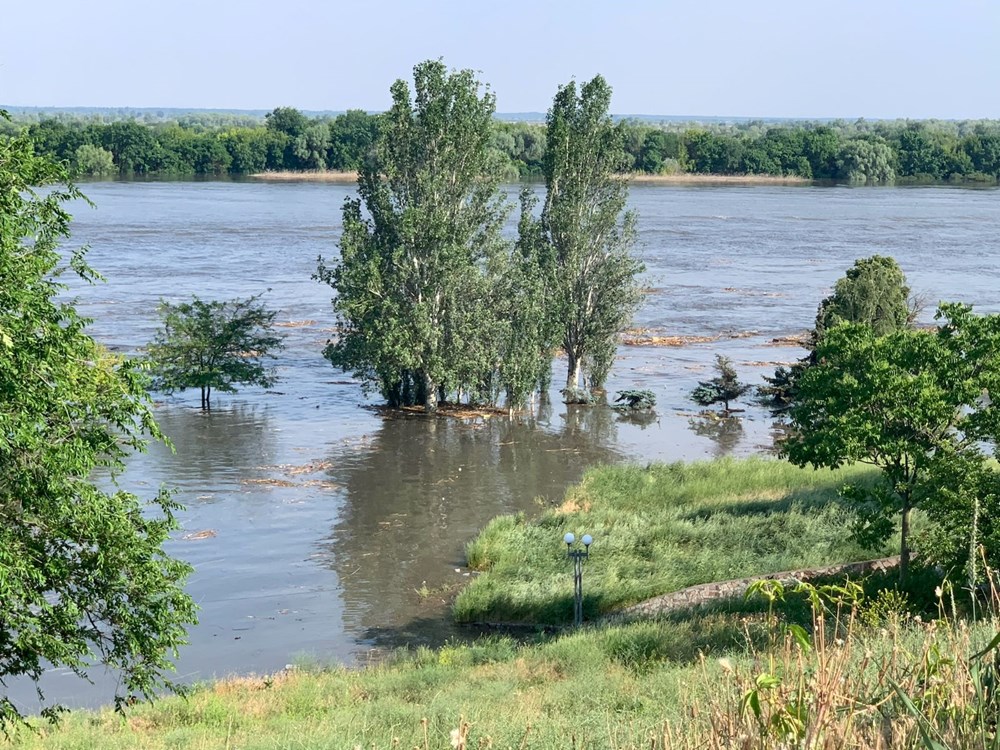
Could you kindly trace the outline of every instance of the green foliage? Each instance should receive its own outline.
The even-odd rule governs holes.
[[[152,417],[141,364],[113,356],[92,340],[71,302],[59,301],[65,288],[55,277],[71,269],[86,281],[97,278],[80,252],[71,253],[66,269],[60,243],[68,237],[70,218],[64,202],[82,198],[62,167],[36,155],[27,137],[0,138],[0,466],[0,685],[19,678],[36,681],[52,666],[82,675],[101,662],[121,674],[117,706],[133,696],[143,699],[172,684],[165,677],[177,648],[186,642],[185,626],[195,621],[193,604],[182,588],[190,567],[166,556],[161,548],[175,524],[173,514],[177,507],[165,489],[147,502],[120,488],[116,481],[132,451],[144,449],[146,438],[162,439]],[[7,731],[18,718],[17,706],[0,694],[0,730]]]
[[[626,209],[628,186],[621,174],[628,158],[624,148],[624,129],[613,124],[609,112],[611,89],[599,75],[581,87],[578,95],[575,81],[559,88],[547,117],[546,149],[543,168],[547,192],[540,219],[540,233],[549,247],[548,256],[554,265],[555,317],[561,326],[561,342],[568,359],[566,389],[579,387],[584,366],[588,369],[591,388],[602,389],[613,361],[618,332],[628,324],[640,301],[637,277],[645,268],[633,255],[636,216]]]
[[[896,589],[883,589],[878,591],[874,598],[866,600],[858,609],[859,618],[862,623],[873,628],[889,626],[898,626],[910,617],[912,608],[907,593]]]
[[[838,173],[849,182],[870,185],[892,183],[895,178],[895,171],[893,167],[893,152],[887,143],[880,137],[860,138],[848,141],[843,146],[838,158]]]
[[[652,391],[644,389],[639,390],[633,389],[616,392],[616,404],[613,408],[625,410],[651,410],[655,407],[656,401],[656,396]]]
[[[74,171],[77,175],[88,176],[107,176],[116,172],[113,155],[108,151],[98,146],[90,144],[83,144],[75,150],[73,161]]]
[[[833,294],[822,301],[817,312],[815,331],[816,337],[822,337],[826,331],[841,322],[859,323],[871,326],[876,335],[883,335],[907,327],[910,321],[909,290],[902,270],[893,258],[875,255],[870,257],[856,260],[854,264],[835,285]]]
[[[594,393],[589,389],[580,387],[562,388],[560,392],[564,399],[564,403],[575,405],[586,405],[591,404],[594,400]]]
[[[762,376],[766,384],[757,387],[755,394],[756,400],[777,415],[785,412],[793,406],[797,390],[797,383],[802,371],[809,363],[811,356],[811,352],[810,355],[788,366],[782,365],[776,368],[773,376]]]
[[[740,382],[730,359],[722,355],[716,355],[716,362],[714,366],[719,375],[707,381],[701,381],[690,395],[691,399],[701,406],[711,406],[718,403],[722,403],[724,412],[730,412],[730,402],[743,396],[751,389],[751,385]]]
[[[264,366],[263,358],[274,358],[274,351],[283,348],[282,337],[273,331],[273,321],[276,314],[260,303],[259,295],[248,298],[223,301],[203,301],[195,296],[191,302],[175,304],[161,301],[160,312],[163,324],[149,348],[150,365],[155,375],[154,386],[167,393],[194,388],[200,388],[202,410],[211,409],[211,391],[236,392],[236,384],[271,386],[275,381],[275,373]]]
[[[358,170],[369,156],[377,138],[379,123],[379,116],[370,115],[363,111],[354,109],[338,116],[329,123],[330,137],[329,165],[331,169],[342,170]]]
[[[304,134],[309,125],[308,118],[296,108],[290,107],[277,107],[265,116],[266,127],[270,130],[283,134],[293,140]]]
[[[623,134],[623,170],[657,174],[682,172],[787,176],[877,184],[898,178],[907,182],[953,181],[995,183],[1000,170],[1000,127],[996,121],[854,121],[771,123],[752,121],[729,123],[645,122],[630,120],[619,124]],[[116,167],[124,174],[151,173],[180,175],[221,173],[245,174],[264,170],[322,169],[315,145],[321,136],[301,139],[314,126],[329,129],[329,146],[325,150],[325,167],[341,170],[356,170],[371,152],[382,116],[352,109],[332,119],[327,116],[309,117],[292,107],[280,107],[262,117],[251,114],[117,111],[90,115],[45,114],[22,115],[39,152],[70,162],[81,144],[99,145],[116,153]],[[493,122],[492,147],[503,163],[504,180],[541,178],[547,143],[545,126],[533,122]],[[109,139],[121,139],[120,125],[147,129],[151,139],[129,134],[130,148],[121,162]],[[267,146],[265,164],[238,154],[247,141]],[[224,145],[232,161],[223,165],[216,157],[206,161],[204,154],[218,154],[217,145]]]
[[[511,304],[502,297],[525,266],[531,267],[534,244],[522,243],[524,253],[512,259],[511,246],[501,235],[510,207],[498,190],[502,166],[491,144],[494,97],[468,70],[449,73],[441,61],[427,61],[414,67],[415,102],[406,81],[398,80],[391,88],[393,105],[383,118],[373,154],[359,172],[359,197],[344,202],[340,262],[330,267],[321,260],[317,278],[338,290],[333,305],[342,325],[341,337],[325,353],[334,365],[351,371],[375,386],[392,405],[422,403],[428,411],[434,410],[442,396],[460,389],[492,401],[500,387],[497,366],[520,333],[507,314]],[[538,352],[531,352],[531,363],[539,361]]]
[[[877,255],[857,260],[835,284],[833,293],[820,303],[810,340],[807,345],[808,355],[789,366],[779,366],[772,377],[764,376],[766,385],[758,387],[756,393],[758,400],[776,413],[785,412],[795,403],[798,381],[805,369],[815,362],[815,346],[826,330],[842,322],[870,325],[879,336],[909,326],[916,314],[911,302],[905,276],[893,258]]]
[[[1000,419],[988,395],[1000,391],[1000,315],[975,316],[967,306],[951,304],[940,307],[941,327],[936,331],[897,330],[879,337],[869,325],[841,324],[827,331],[816,347],[816,363],[805,370],[798,383],[797,401],[791,412],[793,433],[783,445],[789,459],[799,465],[834,467],[859,461],[879,467],[883,481],[874,487],[848,486],[843,495],[860,511],[859,538],[880,544],[894,527],[890,520],[901,514],[901,577],[905,578],[910,549],[909,518],[912,508],[923,507],[931,519],[947,519],[952,543],[928,546],[928,553],[949,567],[971,563],[969,552],[981,543],[976,528],[971,519],[990,515],[997,497],[995,470],[985,456],[984,441],[995,442],[1000,432]],[[986,549],[990,560],[999,560],[1000,548]],[[982,539],[994,537],[991,529]]]
[[[309,126],[293,141],[293,151],[302,168],[313,170],[324,170],[327,165],[327,155],[330,145],[330,132],[328,127],[320,122]]]

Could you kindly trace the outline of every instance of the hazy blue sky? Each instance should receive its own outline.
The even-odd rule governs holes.
[[[450,67],[475,69],[496,90],[500,112],[545,111],[558,84],[602,73],[614,87],[613,112],[654,114],[819,117],[1000,118],[1000,3],[995,0],[707,0],[619,2],[580,0],[514,0],[479,3],[469,0],[323,2],[319,0],[176,0],[156,3],[140,0],[0,0],[0,103],[11,105],[241,108],[266,109],[286,105],[312,110],[385,109],[389,85],[422,59],[442,57]]]

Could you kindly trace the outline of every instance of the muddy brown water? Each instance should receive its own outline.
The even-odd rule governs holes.
[[[318,255],[335,256],[341,204],[352,188],[332,183],[92,183],[85,190],[98,208],[75,207],[74,244],[90,244],[90,260],[108,283],[72,289],[96,339],[122,352],[136,352],[154,335],[158,299],[227,298],[263,292],[285,327],[288,345],[278,361],[281,382],[269,391],[251,388],[234,395],[219,394],[210,416],[197,410],[197,393],[158,397],[156,416],[177,451],[157,446],[133,460],[124,484],[141,495],[166,482],[186,505],[171,551],[196,567],[188,588],[202,609],[178,664],[179,677],[190,682],[238,673],[274,671],[297,661],[362,663],[373,648],[440,641],[464,634],[449,624],[442,600],[469,578],[463,566],[463,546],[492,516],[522,510],[530,514],[558,501],[589,466],[606,462],[693,459],[768,451],[773,423],[764,411],[748,405],[740,428],[720,429],[690,421],[694,407],[685,397],[719,352],[730,356],[748,381],[801,354],[801,349],[771,342],[809,327],[818,302],[855,258],[876,253],[896,256],[914,288],[932,301],[962,299],[985,311],[998,310],[996,267],[1000,254],[1000,196],[997,191],[937,188],[723,187],[635,186],[630,200],[637,211],[648,293],[635,325],[648,336],[709,338],[698,344],[622,348],[608,389],[650,388],[658,397],[657,419],[638,424],[606,409],[567,407],[556,400],[549,409],[511,419],[386,419],[351,378],[334,370],[319,356],[332,324],[329,289],[310,279]],[[93,687],[55,670],[44,681],[50,697],[74,706],[107,702],[113,679],[99,674]],[[12,694],[30,710],[30,693],[20,684]]]

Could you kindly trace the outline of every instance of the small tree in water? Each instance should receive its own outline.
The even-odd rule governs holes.
[[[155,388],[168,393],[194,388],[200,388],[202,410],[210,410],[211,391],[237,392],[236,384],[270,386],[277,380],[273,370],[266,368],[262,361],[265,357],[274,358],[274,351],[283,348],[282,336],[272,331],[276,312],[267,310],[257,295],[248,298],[223,301],[203,301],[195,296],[191,302],[176,304],[161,302],[160,309],[163,325],[148,348]]]
[[[689,396],[698,404],[707,407],[719,403],[724,405],[723,411],[727,414],[731,411],[729,403],[745,394],[752,386],[740,382],[730,359],[722,355],[716,355],[716,362],[715,366],[718,376],[707,381],[701,381]]]

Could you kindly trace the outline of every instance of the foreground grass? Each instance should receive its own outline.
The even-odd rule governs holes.
[[[57,729],[44,725],[15,733],[14,746],[38,750],[149,749],[372,748],[537,748],[724,748],[807,747],[897,748],[926,747],[921,732],[942,741],[941,747],[988,747],[997,709],[978,697],[985,682],[966,659],[987,644],[995,631],[996,622],[923,624],[901,616],[878,627],[863,626],[849,612],[839,624],[809,629],[806,644],[785,635],[775,621],[761,614],[740,618],[721,612],[705,612],[683,622],[670,620],[588,629],[525,647],[504,638],[490,638],[473,645],[419,651],[364,670],[293,671],[266,678],[237,678],[201,688],[187,699],[173,698],[131,709],[126,719],[110,712],[69,714]],[[735,626],[749,634],[744,645],[716,651],[716,637]],[[760,636],[769,643],[761,649],[751,645]]]
[[[482,572],[455,600],[454,615],[461,622],[513,622],[564,623],[572,620],[572,574],[561,539],[566,531],[593,534],[594,542],[584,573],[585,617],[590,619],[625,605],[696,584],[866,559],[891,553],[891,547],[881,550],[863,549],[848,538],[853,512],[839,501],[838,490],[846,482],[874,481],[874,472],[849,467],[835,472],[800,469],[781,461],[750,459],[664,465],[603,467],[589,471],[581,483],[569,491],[562,505],[531,521],[522,515],[496,517],[466,549],[469,566]]]

